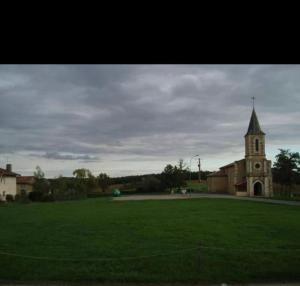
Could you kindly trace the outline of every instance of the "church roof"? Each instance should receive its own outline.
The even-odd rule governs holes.
[[[219,168],[222,169],[229,168],[234,166],[236,162],[237,163],[240,162],[245,160],[246,159],[242,159],[235,161],[229,164],[225,165]]]
[[[231,163],[226,165],[225,165],[219,168],[221,169],[228,168],[234,166],[234,162]]]
[[[252,113],[251,118],[249,124],[248,130],[246,134],[247,135],[265,135],[265,133],[261,130],[254,107]]]
[[[221,171],[217,171],[212,173],[207,176],[208,177],[227,177],[227,176],[224,172],[220,170]]]

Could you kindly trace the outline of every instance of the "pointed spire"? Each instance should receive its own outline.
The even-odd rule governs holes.
[[[253,108],[253,109],[251,117],[249,124],[248,130],[246,135],[265,135],[265,133],[261,130],[254,107]]]

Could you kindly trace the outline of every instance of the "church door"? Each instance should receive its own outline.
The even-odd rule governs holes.
[[[256,182],[254,185],[254,196],[262,196],[262,184],[260,182]]]

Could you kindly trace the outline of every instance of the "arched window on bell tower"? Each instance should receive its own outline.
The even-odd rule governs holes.
[[[258,152],[259,152],[259,139],[255,139],[255,151]]]

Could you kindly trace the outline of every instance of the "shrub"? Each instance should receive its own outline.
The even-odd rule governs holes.
[[[51,194],[44,194],[41,199],[41,202],[51,202],[55,201],[54,196]]]
[[[27,195],[23,196],[19,194],[18,193],[15,197],[15,201],[21,203],[29,203],[30,201],[30,200]]]
[[[31,201],[35,202],[36,201],[41,201],[43,196],[43,193],[39,191],[33,191],[29,193],[28,197]]]
[[[15,197],[15,201],[21,203],[29,203],[30,201],[27,194],[25,190],[21,190],[19,195],[18,193]]]
[[[6,197],[6,201],[9,202],[13,202],[14,200],[14,196],[10,194],[7,194]]]
[[[163,190],[160,180],[153,176],[148,176],[150,177],[143,178],[143,180],[139,183],[137,188],[137,192],[141,192],[145,193],[152,192],[159,192]]]
[[[51,202],[55,201],[54,195],[52,194],[47,194],[40,192],[36,191],[32,191],[34,192],[29,193],[28,197],[31,201],[36,202]]]

